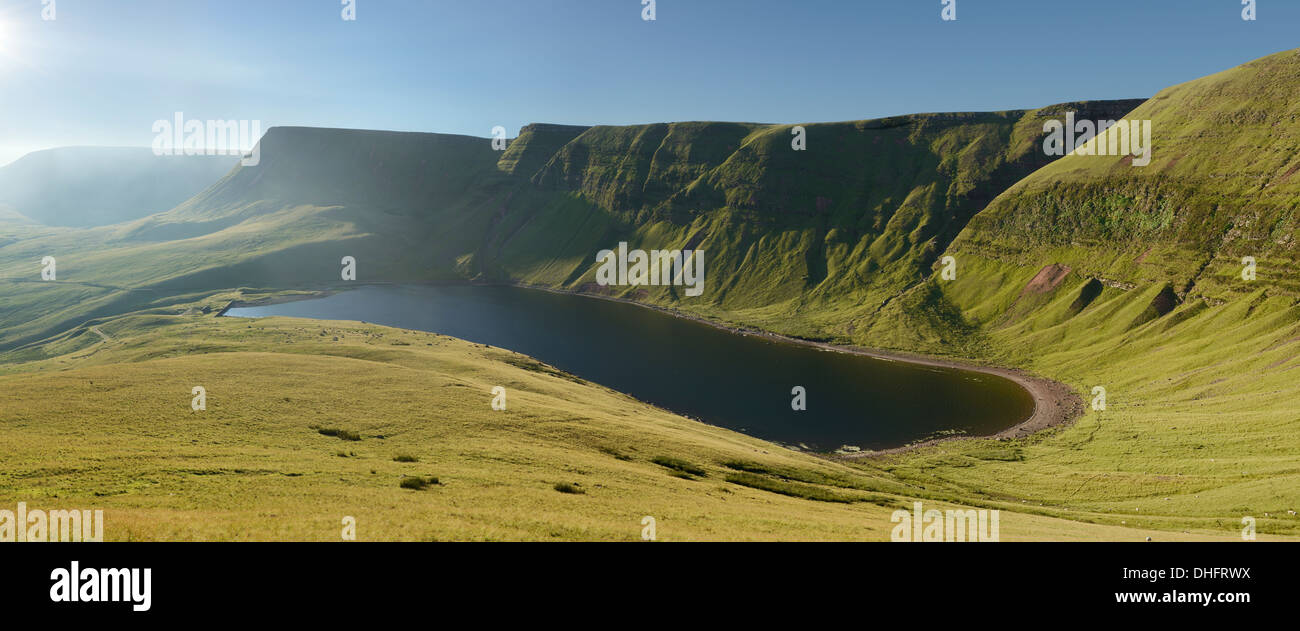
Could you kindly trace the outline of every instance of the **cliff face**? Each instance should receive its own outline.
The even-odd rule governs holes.
[[[794,150],[795,126],[701,122],[590,128],[576,135],[526,178],[531,185],[502,203],[497,221],[503,232],[485,239],[495,247],[475,252],[474,272],[557,286],[592,289],[594,253],[621,240],[646,248],[702,247],[709,255],[710,289],[701,302],[729,311],[782,307],[815,311],[833,305],[858,313],[871,313],[900,292],[927,277],[931,265],[976,212],[1012,184],[1055,159],[1042,151],[1044,122],[1072,112],[1079,117],[1116,120],[1140,104],[1139,100],[1064,104],[1036,110],[991,113],[914,115],[880,120],[802,125],[804,150]],[[552,223],[556,213],[581,213],[580,228],[545,253],[532,245]],[[672,302],[681,298],[669,288],[609,289],[643,299]],[[520,136],[528,150],[537,149],[537,134],[528,130]],[[520,254],[519,249],[543,256],[544,262]]]
[[[271,128],[260,141],[260,162],[255,166],[237,168],[215,186],[178,207],[178,214],[215,215],[229,208],[255,202],[327,205],[341,204],[366,205],[378,212],[396,211],[409,212],[459,196],[490,173],[499,156],[485,139],[456,135],[290,127]]]
[[[503,172],[524,177],[529,177],[544,165],[557,152],[576,137],[591,128],[582,126],[533,123],[522,128],[518,137],[511,141],[497,163],[497,168]]]
[[[702,176],[723,164],[760,125],[729,123],[689,122],[621,127],[599,127],[591,128],[562,147],[530,179],[543,188],[575,192],[600,207],[632,217],[667,206],[674,197]]]

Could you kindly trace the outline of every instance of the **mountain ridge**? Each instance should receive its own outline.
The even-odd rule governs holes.
[[[869,121],[806,124],[810,149],[798,153],[789,146],[793,125],[695,122],[618,127],[530,125],[500,153],[488,138],[444,134],[293,127],[272,127],[261,140],[258,166],[236,166],[215,184],[170,210],[95,232],[100,249],[85,253],[85,237],[57,236],[27,241],[10,253],[39,259],[38,251],[82,251],[60,269],[65,276],[107,285],[185,291],[240,286],[300,286],[336,282],[340,257],[355,256],[362,264],[361,278],[394,282],[455,281],[519,282],[576,290],[593,290],[593,255],[623,239],[656,248],[702,247],[710,250],[713,313],[781,303],[809,311],[842,310],[827,320],[809,321],[789,333],[819,338],[827,325],[852,328],[853,310],[877,310],[899,292],[923,279],[930,264],[962,225],[1002,189],[1052,159],[1033,151],[1043,117],[1080,109],[1101,115],[1120,114],[1137,101],[1066,104],[1010,112],[916,115]],[[616,293],[665,305],[678,300],[671,287],[644,293],[640,288]],[[157,262],[122,275],[122,256]],[[27,269],[0,264],[0,277],[24,277]],[[754,276],[745,267],[753,263],[770,271]],[[811,185],[802,183],[812,171],[825,174]]]

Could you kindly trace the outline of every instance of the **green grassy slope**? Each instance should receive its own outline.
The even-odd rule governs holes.
[[[1169,282],[1180,297],[1222,299],[1247,295],[1262,287],[1291,296],[1300,292],[1300,246],[1294,238],[1300,201],[1300,103],[1293,97],[1300,82],[1300,51],[1287,51],[1220,73],[1166,89],[1131,113],[1130,118],[1152,121],[1154,144],[1151,165],[1139,168],[1118,157],[1068,156],[1019,183],[974,221],[953,250],[1005,261],[1066,264],[1081,273],[1135,283]],[[1242,257],[1257,258],[1259,285],[1241,282]]]
[[[1126,525],[1181,527],[1210,524],[1232,529],[1245,514],[1260,519],[1261,531],[1297,532],[1300,488],[1300,396],[1293,370],[1300,365],[1300,307],[1296,293],[1295,213],[1300,203],[1294,93],[1300,82],[1300,53],[1289,51],[1163,91],[1129,116],[1153,122],[1154,146],[1152,165],[1138,169],[1119,157],[1067,156],[1018,183],[975,217],[947,251],[959,261],[956,281],[932,280],[896,301],[903,305],[921,295],[950,315],[946,328],[903,308],[888,311],[889,324],[872,328],[880,344],[951,354],[969,336],[950,331],[976,331],[980,344],[966,347],[995,362],[1019,365],[1061,380],[1087,396],[1097,386],[1107,389],[1106,410],[1091,410],[1073,426],[1014,443],[1020,458],[1010,462],[970,464],[982,441],[947,444],[899,459],[907,479],[983,494],[1013,494],[1062,516],[1081,509],[1127,516]],[[1258,258],[1258,279],[1249,282],[1240,276],[1244,255]]]
[[[49,358],[30,362],[11,352],[0,370],[0,429],[6,438],[6,465],[0,473],[0,502],[47,509],[91,507],[104,510],[107,540],[339,540],[343,516],[355,516],[360,540],[640,540],[643,516],[656,517],[658,540],[888,540],[891,512],[921,499],[930,508],[955,508],[958,494],[934,491],[894,476],[775,447],[754,438],[684,419],[559,372],[524,356],[447,337],[356,323],[271,318],[251,321],[200,313],[235,296],[227,294],[179,305],[165,313],[143,313],[116,318],[49,343]],[[1196,529],[1188,534],[1058,519],[1015,501],[980,499],[977,506],[1001,509],[1001,539],[1141,539],[1234,538],[1235,532]],[[494,412],[490,405],[494,385],[507,388],[507,410]],[[207,410],[191,411],[191,387],[207,389]],[[422,491],[402,488],[403,480],[437,478]],[[358,440],[340,439],[333,430],[356,433]],[[566,483],[578,494],[556,490]]]

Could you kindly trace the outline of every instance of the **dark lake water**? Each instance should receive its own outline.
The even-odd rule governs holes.
[[[227,315],[239,317],[286,316],[336,320],[354,320],[437,333],[520,352],[575,375],[693,418],[776,442],[827,452],[848,445],[869,449],[894,448],[948,429],[986,436],[1029,418],[1034,406],[1031,396],[1015,383],[999,376],[871,358],[737,334],[625,303],[511,287],[465,286],[369,286],[318,299],[230,310]],[[792,410],[792,390],[797,385],[806,389],[806,411]]]

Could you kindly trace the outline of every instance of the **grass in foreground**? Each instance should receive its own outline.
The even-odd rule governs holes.
[[[660,540],[887,540],[892,509],[869,502],[818,502],[764,488],[665,476],[656,456],[692,463],[742,461],[805,480],[837,481],[835,485],[799,484],[828,493],[848,493],[847,486],[902,503],[918,497],[940,509],[960,501],[958,494],[937,493],[914,482],[788,450],[736,433],[684,419],[600,387],[512,365],[514,354],[441,336],[365,325],[330,323],[323,338],[319,322],[277,318],[250,321],[199,315],[125,317],[100,325],[111,337],[0,376],[0,429],[6,437],[6,467],[0,475],[0,504],[50,508],[103,508],[108,540],[338,540],[343,517],[355,516],[360,540],[639,540],[642,516],[655,516]],[[1003,507],[1002,538],[1111,539],[1234,537],[1236,532],[1199,530],[1189,535],[1080,523],[1022,512],[1010,501],[981,503]],[[439,468],[437,492],[412,492],[410,464],[393,460],[393,453],[416,453]],[[312,428],[346,428],[368,438],[348,444],[353,457],[337,458],[339,441]],[[490,390],[498,384],[512,391],[509,411],[492,411]],[[208,391],[207,411],[191,411],[191,387],[202,384]],[[555,488],[557,478],[584,490],[580,500]]]

